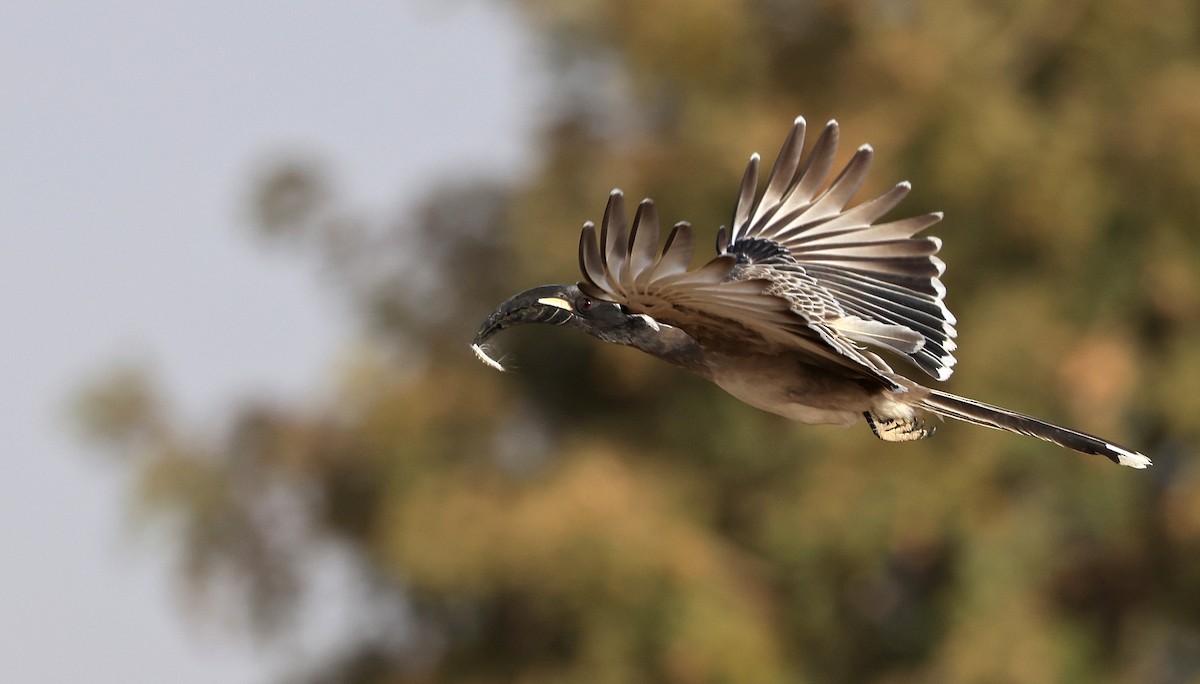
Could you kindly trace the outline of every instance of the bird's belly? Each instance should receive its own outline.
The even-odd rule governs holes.
[[[759,364],[751,362],[724,362],[715,365],[721,370],[711,374],[711,380],[731,395],[752,406],[801,423],[850,425],[861,419],[862,413],[871,406],[871,398],[862,386],[846,378],[809,372],[806,365],[796,364],[796,368],[771,364]]]

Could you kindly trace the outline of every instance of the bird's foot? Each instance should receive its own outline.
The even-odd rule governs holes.
[[[869,412],[864,412],[864,416],[874,435],[883,441],[896,442],[907,442],[923,439],[932,435],[936,432],[936,426],[926,427],[924,420],[917,418],[903,419],[878,417]]]

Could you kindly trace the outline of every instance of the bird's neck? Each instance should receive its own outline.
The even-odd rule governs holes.
[[[699,344],[690,336],[678,328],[663,324],[658,332],[646,330],[644,334],[633,335],[625,343],[669,363],[694,371],[701,371],[703,367],[702,352]]]

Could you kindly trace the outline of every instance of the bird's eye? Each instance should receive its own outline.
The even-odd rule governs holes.
[[[578,299],[576,303],[576,309],[582,312],[586,312],[592,309],[594,305],[593,301],[589,298],[585,296]]]

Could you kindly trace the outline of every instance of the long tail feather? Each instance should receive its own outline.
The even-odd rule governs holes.
[[[1079,452],[1104,456],[1115,463],[1144,470],[1152,461],[1144,455],[1092,435],[1049,423],[1020,413],[937,390],[931,390],[929,396],[921,401],[921,407],[939,415],[987,427],[1035,437]]]

